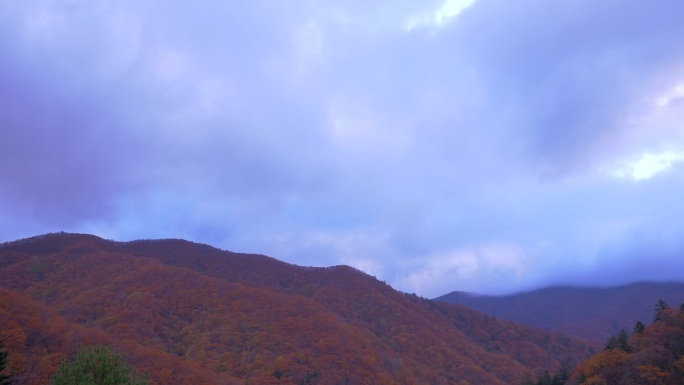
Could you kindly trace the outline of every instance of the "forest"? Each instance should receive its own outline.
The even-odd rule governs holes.
[[[631,334],[624,330],[617,336],[609,339],[604,350],[578,366],[570,380],[570,384],[622,384],[629,385],[643,384],[666,385],[684,383],[684,303],[677,308],[672,308],[663,301],[659,301],[656,305],[653,322],[647,326],[642,321],[637,321]]]
[[[311,268],[292,265],[265,256],[233,253],[181,240],[113,242],[90,235],[59,233],[0,244],[0,339],[5,343],[6,367],[3,372],[15,384],[49,384],[63,365],[88,348],[104,346],[121,355],[134,373],[145,373],[151,384],[254,384],[520,384],[563,369],[578,367],[571,380],[596,385],[605,361],[615,360],[594,344],[556,333],[501,320],[459,305],[438,302],[394,290],[389,285],[350,267]],[[628,340],[635,351],[610,354],[645,357],[650,343],[667,331],[676,320],[681,324],[682,314],[666,307],[659,320]],[[640,366],[635,375],[658,377],[667,370],[671,378],[680,378],[677,359],[664,366]]]
[[[553,375],[546,373],[535,380],[527,380],[523,385],[639,385],[645,384],[656,385],[676,385],[684,383],[684,303],[677,309],[672,308],[662,299],[656,304],[652,323],[648,326],[641,321],[636,321],[632,331],[621,330],[617,335],[609,338],[603,350],[577,366],[573,373],[564,367]]]

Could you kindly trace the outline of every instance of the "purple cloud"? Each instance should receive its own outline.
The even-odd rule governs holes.
[[[431,296],[458,289],[485,292],[504,292],[567,280],[587,284],[607,281],[595,271],[616,271],[610,282],[677,278],[681,212],[678,205],[684,145],[681,128],[684,94],[684,32],[678,18],[684,7],[674,0],[635,4],[480,0],[456,7],[456,2],[281,4],[257,1],[244,5],[212,1],[192,6],[159,2],[69,5],[30,1],[0,5],[0,223],[0,239],[7,240],[48,231],[85,231],[116,239],[183,237],[237,251],[258,252],[299,264],[330,265],[345,263],[359,267],[404,290]],[[639,256],[649,253],[657,263],[645,264]]]

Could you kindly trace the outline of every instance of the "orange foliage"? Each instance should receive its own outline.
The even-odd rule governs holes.
[[[572,384],[580,383],[585,384],[591,383],[614,384],[642,384],[665,385],[684,383],[684,310],[677,310],[667,308],[661,313],[660,320],[645,328],[643,332],[632,335],[629,342],[631,348],[630,352],[623,351],[617,348],[605,350],[579,365],[571,379]]]
[[[5,325],[1,336],[6,340],[19,384],[45,384],[60,360],[74,353],[80,345],[109,344],[122,351],[137,370],[148,370],[155,384],[426,384],[511,384],[544,370],[555,370],[565,362],[576,362],[588,356],[590,347],[569,338],[497,320],[456,305],[442,304],[397,292],[389,286],[350,267],[308,268],[294,266],[263,256],[230,253],[180,240],[117,243],[86,235],[56,234],[0,245],[0,277]]]

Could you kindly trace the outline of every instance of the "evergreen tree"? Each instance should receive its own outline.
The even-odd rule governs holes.
[[[5,369],[6,369],[8,352],[4,350],[5,345],[3,340],[0,340],[0,385],[7,385],[11,384],[10,377],[7,375],[2,374]]]
[[[562,385],[564,384],[570,379],[572,372],[565,363],[564,363],[561,368],[557,375],[558,380],[558,384]]]
[[[628,353],[632,352],[632,348],[629,343],[629,336],[626,330],[622,329],[617,336],[618,348]]]
[[[619,345],[620,347],[618,340],[616,336],[611,336],[607,342],[605,346],[604,350],[619,349]]]
[[[606,350],[614,349],[618,349],[628,353],[633,350],[629,344],[629,335],[623,328],[617,336],[610,337],[606,344],[605,349]]]
[[[112,352],[109,347],[100,346],[80,350],[72,363],[63,363],[58,370],[52,380],[52,385],[149,385],[149,380],[146,373],[139,379],[128,364],[124,360],[122,355]]]
[[[646,327],[646,325],[640,321],[637,321],[635,325],[633,330],[633,334],[639,334],[643,333]]]
[[[565,385],[570,378],[571,372],[565,364],[564,364],[562,368],[552,377],[547,370],[542,376],[535,380],[527,380],[520,385]]]
[[[664,310],[670,307],[668,305],[664,300],[660,299],[657,303],[655,307],[654,316],[654,323],[659,321],[661,320],[661,316]]]

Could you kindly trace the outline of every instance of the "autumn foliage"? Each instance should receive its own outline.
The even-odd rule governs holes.
[[[509,384],[583,360],[591,354],[590,346],[568,337],[493,319],[483,314],[457,305],[440,303],[398,292],[384,283],[350,267],[312,268],[291,265],[265,256],[233,253],[181,240],[114,242],[88,235],[52,234],[0,245],[0,337],[8,347],[9,370],[15,384],[47,384],[61,363],[73,357],[80,348],[97,345],[109,345],[123,354],[135,370],[149,372],[152,384],[496,384]]]
[[[572,384],[601,385],[671,385],[684,384],[684,307],[678,310],[667,307],[663,307],[658,310],[655,322],[644,328],[635,328],[635,332],[629,338],[627,343],[617,344],[609,342],[605,350],[579,365],[568,383]]]

